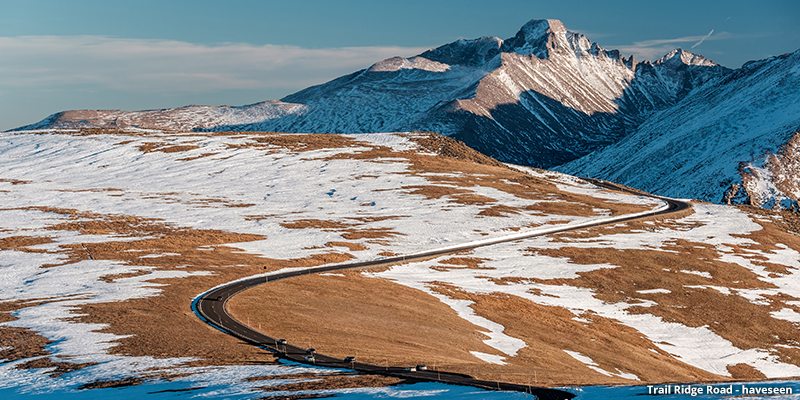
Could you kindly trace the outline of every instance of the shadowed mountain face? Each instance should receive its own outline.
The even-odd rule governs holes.
[[[695,198],[711,202],[745,203],[768,208],[796,208],[800,199],[800,50],[793,53],[749,63],[714,83],[694,90],[675,105],[650,117],[632,134],[612,145],[556,168],[563,172],[609,179],[665,196]]]
[[[589,41],[584,35],[569,31],[558,20],[531,20],[515,36],[506,40],[492,37],[456,41],[410,58],[395,57],[376,63],[369,68],[290,95],[280,100],[239,107],[193,107],[132,113],[106,111],[87,119],[56,114],[39,123],[23,128],[132,125],[157,128],[209,130],[259,130],[293,132],[345,133],[423,130],[434,131],[460,139],[472,147],[504,161],[540,167],[559,165],[615,142],[629,133],[653,112],[671,106],[700,84],[727,74],[729,70],[699,56],[679,49],[654,62],[638,62]]]

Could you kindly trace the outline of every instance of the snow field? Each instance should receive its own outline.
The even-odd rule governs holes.
[[[377,258],[382,251],[405,254],[508,236],[512,228],[567,220],[570,225],[606,218],[602,215],[591,217],[519,215],[512,218],[478,216],[481,206],[452,203],[449,198],[432,199],[397,189],[404,186],[456,186],[430,180],[442,174],[409,174],[409,161],[399,156],[370,160],[339,159],[335,156],[369,150],[373,145],[386,146],[402,153],[416,147],[406,136],[390,134],[349,135],[364,146],[295,152],[274,146],[253,147],[246,136],[165,135],[152,132],[149,136],[111,135],[78,138],[61,134],[16,135],[6,133],[0,140],[0,154],[6,162],[1,167],[0,239],[19,235],[50,238],[53,242],[26,247],[47,252],[33,253],[11,249],[0,252],[4,276],[0,296],[3,300],[62,299],[18,311],[7,325],[33,329],[56,342],[48,348],[56,357],[118,366],[116,376],[128,376],[160,366],[178,367],[185,359],[161,360],[111,356],[105,352],[116,336],[94,332],[103,327],[69,321],[78,305],[156,295],[160,289],[150,279],[189,276],[187,272],[128,266],[112,261],[83,261],[43,270],[38,266],[66,262],[57,252],[60,245],[140,239],[107,235],[83,235],[70,231],[53,231],[45,228],[71,220],[63,215],[24,207],[58,207],[109,215],[129,215],[160,220],[175,226],[266,235],[266,240],[236,244],[245,251],[277,259],[300,258],[319,253],[326,242],[346,240],[339,231],[313,228],[289,229],[281,224],[310,220],[331,221],[358,229],[387,229],[396,234],[378,241],[367,239],[348,240],[366,246],[366,250],[347,251],[359,259]],[[743,265],[777,289],[731,289],[709,285],[703,286],[768,303],[766,296],[781,293],[799,296],[794,275],[774,277],[750,259],[757,256],[797,270],[799,253],[785,246],[776,251],[734,250],[731,246],[756,244],[743,236],[761,228],[744,214],[727,206],[695,205],[695,214],[681,219],[673,227],[613,234],[589,239],[539,238],[476,249],[470,256],[487,259],[482,269],[431,270],[438,260],[401,265],[375,275],[430,293],[457,311],[461,317],[481,327],[498,354],[472,353],[487,363],[503,364],[527,344],[504,333],[504,326],[475,314],[469,301],[451,299],[432,290],[430,282],[445,282],[472,293],[509,293],[541,304],[564,307],[579,315],[587,310],[631,326],[683,362],[726,376],[726,366],[745,362],[772,378],[800,373],[796,366],[781,363],[767,351],[756,349],[742,351],[704,327],[691,328],[646,314],[631,315],[627,303],[608,304],[595,298],[593,290],[533,283],[495,284],[489,278],[571,279],[583,271],[617,267],[611,264],[579,265],[565,259],[538,255],[534,250],[566,247],[630,249],[661,249],[678,238],[715,246],[724,261]],[[600,197],[613,202],[658,206],[652,199],[599,190],[566,175],[530,171],[547,179],[557,179],[559,190]],[[476,194],[496,199],[497,203],[521,208],[536,203],[490,187],[475,186],[467,188]],[[138,147],[149,142],[200,147],[182,152],[141,152]],[[108,283],[99,277],[136,271],[149,273]],[[800,319],[792,309],[782,308],[771,315],[794,322]],[[6,364],[3,374],[38,374],[42,372],[13,370]],[[625,372],[603,370],[606,375],[637,379]],[[11,387],[33,378],[11,378]],[[685,270],[689,273],[712,278],[707,272]],[[572,356],[591,367],[593,361]],[[383,220],[360,221],[361,217]]]
[[[330,148],[297,152],[271,145],[254,145],[246,135],[217,136],[136,131],[131,134],[79,136],[42,132],[35,134],[2,133],[0,139],[0,239],[18,236],[47,238],[51,242],[0,251],[0,299],[6,301],[46,300],[12,313],[16,319],[2,325],[32,329],[53,342],[46,348],[56,359],[98,364],[52,379],[45,370],[19,370],[14,367],[25,360],[0,365],[1,387],[16,393],[34,393],[33,386],[45,391],[61,390],[98,380],[143,375],[161,367],[177,372],[189,358],[120,357],[107,352],[119,335],[97,332],[105,326],[74,322],[78,306],[159,295],[162,285],[150,282],[155,279],[188,277],[212,272],[161,271],[156,267],[131,266],[119,261],[97,260],[69,262],[59,246],[134,240],[146,237],[96,234],[86,236],[70,230],[53,230],[53,226],[67,222],[90,221],[92,217],[76,217],[42,210],[48,207],[94,213],[99,216],[136,216],[179,227],[264,235],[266,240],[236,244],[242,250],[276,259],[300,258],[321,252],[326,242],[347,240],[339,232],[311,228],[290,230],[281,224],[309,220],[332,221],[363,229],[388,229],[397,234],[377,242],[366,239],[350,240],[365,245],[368,250],[350,251],[358,259],[378,258],[380,252],[410,253],[506,235],[519,225],[544,225],[553,220],[581,223],[592,218],[581,217],[522,215],[513,217],[477,217],[481,206],[453,203],[450,198],[432,199],[397,189],[406,186],[431,185],[437,174],[412,174],[402,152],[417,148],[406,136],[391,134],[350,135],[357,140],[356,147]],[[522,208],[536,203],[490,187],[475,186],[466,188],[478,195],[494,198],[500,204]],[[338,159],[334,157],[365,151],[376,145],[391,147],[399,156],[370,160]],[[498,333],[491,342],[511,354],[523,343]],[[465,318],[476,319],[500,333],[503,327],[475,315],[467,306],[461,306]],[[201,380],[238,367],[227,367],[211,371],[185,369]],[[621,195],[618,200],[639,204],[654,204],[650,201]],[[171,146],[198,146],[175,152],[157,150]],[[100,277],[132,273],[138,275],[106,281]],[[403,394],[401,389],[373,389],[378,393]],[[157,143],[153,152],[139,150],[149,143]],[[503,362],[494,355],[483,355],[487,361]],[[275,367],[274,374],[293,373],[279,367]],[[228,395],[224,388],[214,394]],[[452,391],[436,388],[432,393]],[[160,255],[143,253],[143,258]],[[43,264],[58,265],[44,269]]]
[[[397,187],[431,185],[427,178],[407,173],[408,163],[402,159],[367,161],[327,158],[339,154],[365,150],[369,148],[326,149],[293,153],[280,149],[272,151],[229,147],[246,144],[247,138],[193,136],[189,134],[159,139],[171,144],[195,143],[200,149],[174,153],[141,153],[136,147],[155,138],[106,135],[79,139],[65,135],[24,135],[4,134],[1,153],[8,161],[0,171],[5,179],[23,179],[32,183],[22,185],[0,184],[10,189],[5,200],[16,207],[43,206],[89,210],[99,214],[118,214],[165,220],[173,225],[198,229],[224,229],[235,232],[266,235],[267,241],[243,244],[243,249],[273,258],[300,258],[316,252],[309,248],[341,237],[334,233],[312,229],[296,230],[284,228],[280,223],[313,219],[352,223],[351,217],[395,217],[363,225],[372,228],[388,228],[400,234],[391,238],[391,250],[398,253],[409,253],[482,238],[478,232],[495,233],[527,224],[543,225],[552,220],[586,220],[580,217],[523,215],[512,218],[475,218],[481,207],[452,203],[449,198],[429,199],[402,191]],[[536,203],[488,187],[469,187],[476,194],[496,199],[499,204],[522,207]],[[370,134],[358,139],[406,151],[414,147],[409,140],[393,134]],[[376,257],[386,246],[367,244],[370,249],[355,255],[360,258]],[[651,200],[640,201],[627,196],[619,196],[619,200],[639,204],[652,204]],[[217,154],[188,161],[176,161],[209,153]],[[135,141],[124,145],[115,144],[128,140]],[[447,218],[442,218],[441,211],[447,211]]]

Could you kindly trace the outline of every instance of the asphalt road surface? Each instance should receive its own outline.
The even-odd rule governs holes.
[[[230,316],[225,309],[226,301],[239,292],[264,283],[297,276],[324,272],[386,265],[417,260],[464,250],[533,237],[628,221],[640,218],[673,213],[690,208],[690,204],[682,201],[652,195],[637,191],[609,182],[593,179],[585,179],[596,185],[608,189],[656,198],[667,202],[667,208],[649,213],[623,216],[598,222],[564,227],[551,230],[461,246],[456,246],[409,255],[388,257],[376,260],[347,263],[316,267],[295,271],[243,279],[226,284],[204,293],[195,302],[195,312],[206,322],[231,335],[272,352],[284,359],[302,363],[327,367],[351,369],[366,373],[387,375],[415,380],[434,381],[452,384],[465,385],[498,390],[510,390],[528,393],[544,400],[571,399],[576,395],[562,390],[475,379],[468,375],[429,370],[412,372],[400,367],[388,367],[356,362],[349,362],[321,354],[315,354],[313,360],[307,360],[307,350],[287,343],[279,343],[278,339],[266,335],[251,328]]]

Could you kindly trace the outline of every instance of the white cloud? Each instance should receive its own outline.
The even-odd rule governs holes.
[[[731,39],[734,35],[727,32],[722,32],[712,36],[714,29],[706,35],[702,36],[687,36],[678,38],[641,41],[635,42],[631,45],[609,46],[608,48],[617,49],[626,54],[633,54],[638,60],[654,60],[666,54],[677,47],[681,47],[682,44],[695,43],[690,48],[694,48],[706,40],[716,40]]]
[[[303,88],[364,68],[380,60],[394,56],[410,56],[423,52],[426,48],[382,47],[355,47],[312,49],[290,46],[229,43],[206,45],[169,40],[128,39],[99,36],[24,36],[20,37],[0,37],[0,88],[27,88],[39,90],[56,87],[74,85],[79,87],[137,92],[174,93],[207,93],[221,90],[250,89]]]

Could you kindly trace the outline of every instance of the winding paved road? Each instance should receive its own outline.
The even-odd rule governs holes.
[[[609,182],[593,179],[583,178],[598,186],[613,190],[652,197],[666,202],[667,206],[653,211],[607,218],[593,222],[545,229],[525,234],[521,234],[407,255],[388,257],[375,260],[330,265],[270,275],[262,275],[231,282],[213,289],[199,296],[193,305],[196,314],[206,322],[231,335],[239,338],[253,345],[266,349],[285,359],[301,363],[312,364],[306,360],[306,349],[289,344],[280,344],[276,338],[268,336],[245,325],[228,314],[225,307],[227,300],[238,293],[252,287],[272,281],[303,275],[333,271],[386,265],[417,260],[464,250],[528,238],[622,222],[658,215],[663,215],[685,210],[691,207],[687,202],[657,196],[640,192]],[[387,375],[415,380],[433,381],[501,390],[510,390],[534,394],[537,398],[546,400],[571,399],[576,395],[562,390],[529,386],[510,383],[479,380],[467,375],[437,371],[421,371],[411,372],[399,367],[385,367],[357,362],[349,362],[321,354],[316,354],[313,364],[326,367],[351,369],[366,373]]]

